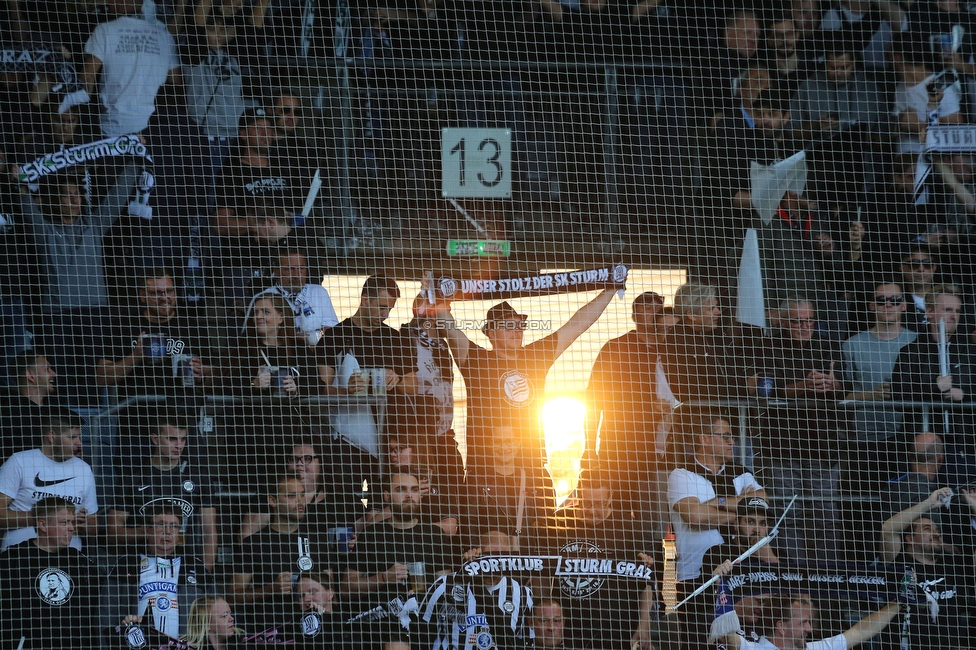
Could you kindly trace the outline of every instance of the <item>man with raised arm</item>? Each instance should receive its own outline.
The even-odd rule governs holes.
[[[817,641],[808,641],[808,637],[813,633],[817,609],[806,595],[786,594],[778,595],[763,609],[768,623],[764,634],[758,642],[747,641],[735,633],[725,636],[725,644],[718,646],[738,650],[849,650],[876,636],[886,627],[899,611],[899,603],[889,603],[883,608],[867,616],[843,633]]]
[[[965,490],[962,496],[953,497],[951,489],[946,487],[936,490],[924,500],[894,515],[883,524],[881,535],[881,556],[884,561],[902,565],[914,573],[915,597],[906,615],[908,633],[914,647],[936,650],[954,650],[973,647],[973,632],[971,623],[974,603],[974,573],[972,556],[963,554],[944,542],[939,525],[929,516],[932,512],[945,507],[951,498],[965,499],[976,518],[976,491]]]
[[[512,427],[527,450],[542,457],[543,436],[539,430],[539,410],[545,390],[546,375],[556,359],[600,317],[612,299],[617,287],[605,289],[593,300],[579,310],[555,332],[526,346],[523,341],[528,316],[520,313],[505,300],[488,310],[483,329],[493,349],[488,350],[473,343],[455,323],[448,303],[439,303],[434,310],[439,318],[438,324],[442,334],[447,340],[466,385],[468,400],[467,442],[468,466],[483,464],[487,456],[492,431],[497,427]]]

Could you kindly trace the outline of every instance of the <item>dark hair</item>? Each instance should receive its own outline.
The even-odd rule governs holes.
[[[42,441],[49,431],[60,434],[72,429],[81,429],[83,425],[82,419],[77,415],[71,411],[65,408],[55,408],[48,412],[41,418],[40,431]]]
[[[913,255],[918,254],[926,255],[931,257],[932,253],[930,248],[926,243],[913,242],[904,248],[900,256],[900,261],[905,264],[905,259]]]
[[[36,350],[25,350],[15,355],[10,363],[11,376],[15,378],[18,386],[23,385],[26,380],[26,375],[28,371],[37,367],[39,357],[46,356]]]
[[[142,277],[141,288],[145,288],[146,282],[152,279],[161,279],[165,277],[172,279],[175,277],[169,269],[156,266],[158,267],[149,267],[143,270]]]
[[[170,426],[182,430],[189,430],[189,421],[185,414],[181,412],[176,408],[171,406],[165,406],[158,409],[155,413],[151,423],[151,429],[153,433],[158,433],[165,426]]]
[[[608,473],[602,467],[597,465],[586,471],[581,478],[579,485],[579,491],[587,490],[606,489],[613,491],[613,486]]]
[[[552,597],[544,597],[534,602],[532,610],[533,615],[537,615],[538,610],[546,606],[558,606],[563,612],[565,609],[560,599]]]
[[[361,299],[373,298],[377,298],[381,291],[387,291],[389,294],[398,299],[400,296],[400,290],[395,280],[388,276],[381,274],[375,274],[368,277],[364,283],[361,292]]]
[[[60,496],[52,495],[44,498],[37,502],[33,507],[33,513],[35,521],[52,516],[61,510],[68,510],[74,514],[76,506],[65,498]]]
[[[39,187],[36,197],[37,202],[45,218],[54,218],[60,209],[61,189],[66,186],[75,186],[79,188],[80,193],[83,199],[84,176],[81,172],[70,168],[43,178],[38,181]]]
[[[420,475],[417,466],[411,465],[403,468],[391,469],[383,478],[381,488],[381,492],[389,491],[391,486],[393,477],[400,475],[412,476],[413,477],[420,481]]]
[[[283,249],[278,252],[277,257],[279,261],[285,257],[296,256],[300,256],[307,261],[308,257],[304,251],[298,248],[286,248],[288,249]]]

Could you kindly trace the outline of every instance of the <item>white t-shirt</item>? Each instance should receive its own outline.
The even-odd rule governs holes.
[[[835,636],[825,639],[808,643],[805,646],[807,650],[847,650],[847,645],[846,638],[842,633]],[[739,650],[780,650],[763,636],[758,642],[754,642],[743,640]]]
[[[9,509],[20,512],[30,512],[38,501],[50,496],[60,496],[73,503],[78,509],[85,508],[89,516],[97,513],[98,509],[94,476],[90,466],[80,458],[72,458],[62,462],[56,462],[44,455],[39,448],[13,454],[0,468],[0,492],[12,499]],[[0,545],[0,552],[11,546],[36,537],[33,526],[7,531]],[[81,551],[81,539],[76,535],[71,542],[72,548]]]
[[[712,546],[723,543],[724,539],[718,529],[699,530],[691,527],[682,519],[674,509],[675,504],[684,498],[695,497],[702,504],[717,498],[712,483],[703,475],[695,473],[684,468],[679,468],[672,471],[668,480],[668,502],[671,509],[671,519],[675,536],[677,555],[677,581],[684,581],[697,578],[701,573],[701,564],[705,553]],[[762,489],[750,472],[744,472],[733,479],[736,495],[741,495],[746,486],[756,490]],[[724,466],[720,472],[727,471],[728,466]]]
[[[146,128],[155,108],[154,104],[157,91],[165,82],[170,71],[180,67],[175,41],[163,25],[157,21],[149,21],[137,16],[125,16],[96,26],[85,47],[85,52],[99,59],[102,63],[99,97],[105,110],[101,118],[102,132],[108,137],[140,132]]]

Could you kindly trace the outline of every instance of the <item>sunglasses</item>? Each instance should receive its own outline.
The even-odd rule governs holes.
[[[885,296],[879,295],[874,297],[873,302],[878,305],[881,306],[887,305],[896,306],[900,305],[904,303],[904,297],[899,295],[900,296]]]
[[[904,263],[905,265],[910,266],[915,268],[928,267],[934,266],[931,259],[925,259],[923,260],[910,260]]]

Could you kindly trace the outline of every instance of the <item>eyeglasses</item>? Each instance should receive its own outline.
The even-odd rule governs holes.
[[[307,465],[318,459],[320,457],[317,455],[303,455],[301,456],[296,456],[292,457],[292,462],[297,465]]]
[[[903,263],[904,265],[914,267],[912,268],[931,267],[934,265],[931,259],[924,259],[922,260],[910,260]]]
[[[887,305],[896,306],[900,305],[904,303],[904,297],[900,295],[896,296],[885,296],[879,295],[874,297],[873,302],[878,305],[881,306]]]

